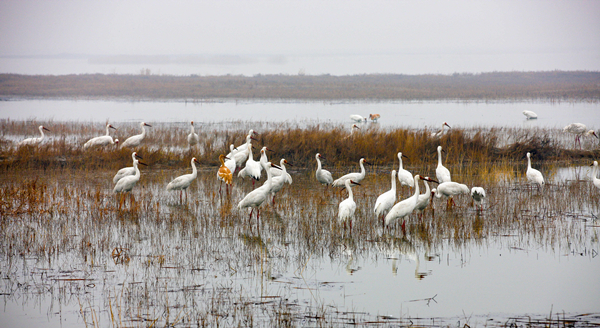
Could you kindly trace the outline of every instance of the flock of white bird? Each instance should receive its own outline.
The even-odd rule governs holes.
[[[436,169],[436,180],[418,175],[413,175],[403,167],[403,157],[407,158],[402,152],[398,152],[399,168],[391,172],[391,189],[377,197],[373,211],[377,218],[381,218],[384,228],[416,211],[422,216],[424,210],[434,197],[448,197],[448,206],[454,205],[453,196],[469,193],[481,211],[483,199],[487,196],[485,190],[480,187],[469,188],[464,184],[452,181],[450,171],[442,164],[442,146],[437,146],[438,162]],[[263,185],[251,191],[238,204],[239,209],[250,208],[250,220],[255,209],[258,221],[260,214],[259,207],[269,199],[275,202],[275,196],[283,187],[285,183],[292,184],[293,180],[285,165],[292,165],[282,158],[278,166],[268,161],[267,153],[270,149],[263,147],[260,151],[260,161],[254,161],[252,142],[257,132],[250,130],[243,144],[237,147],[231,144],[229,154],[220,156],[221,165],[216,177],[228,186],[232,184],[233,173],[239,168],[238,178],[250,177],[254,188],[255,181],[260,181],[262,171],[266,172],[267,178]],[[370,164],[362,157],[359,162],[360,172],[346,174],[335,180],[330,172],[322,168],[322,155],[318,152],[315,156],[317,163],[315,177],[318,182],[326,186],[345,188],[349,196],[338,205],[338,220],[345,225],[349,222],[351,232],[356,206],[353,196],[352,187],[359,185],[366,176],[365,164]],[[147,165],[139,160],[143,158],[134,151],[132,155],[133,166],[118,170],[113,179],[115,193],[123,193],[131,191],[140,179],[140,172],[138,165]],[[180,190],[180,203],[183,193],[190,185],[197,177],[197,158],[191,158],[192,173],[179,176],[168,183],[166,190]],[[84,148],[101,147],[112,145],[118,146],[119,141],[110,137],[110,129],[117,129],[110,124],[106,124],[106,135],[93,138],[84,143]],[[545,183],[542,173],[531,167],[531,155],[528,151],[526,177],[529,182],[537,186],[539,191]],[[562,130],[576,135],[576,144],[584,136],[592,135],[598,137],[593,130],[587,130],[586,126],[580,123],[574,123],[567,126]],[[146,136],[146,127],[152,126],[141,121],[141,134],[128,137],[120,147],[138,148]],[[41,137],[24,139],[17,146],[34,146],[40,144],[44,138],[44,131],[51,131],[43,126],[39,126]],[[414,195],[397,202],[397,183],[414,189]],[[199,138],[194,129],[194,125],[192,120],[190,134],[186,137],[190,148],[199,143]],[[598,179],[598,161],[593,162],[593,184],[600,189],[600,179]],[[432,133],[432,137],[441,137],[449,125],[444,122],[440,131]],[[351,115],[351,120],[362,123],[367,122],[367,118],[359,115]],[[537,115],[529,110],[522,113],[529,119],[536,119]],[[380,118],[379,114],[370,114],[368,118],[375,122]],[[425,193],[421,194],[419,184],[420,180],[424,181]],[[436,188],[430,189],[428,182],[438,183]],[[351,131],[359,127],[354,124]],[[404,221],[401,226],[404,232]]]

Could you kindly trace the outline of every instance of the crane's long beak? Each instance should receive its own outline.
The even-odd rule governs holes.
[[[42,129],[50,132],[50,130],[45,127],[42,127]]]
[[[449,128],[452,128],[446,123],[443,124]]]
[[[145,123],[144,124],[145,126],[152,127],[152,125]]]
[[[250,139],[252,140],[259,141],[257,139],[251,136],[250,135]]]
[[[282,170],[282,168],[276,165],[271,163],[271,167],[278,168],[276,169]]]
[[[294,166],[286,160],[284,160],[284,163],[290,166]]]
[[[351,179],[350,182],[351,183],[357,185],[362,185],[360,183],[352,181]]]
[[[135,156],[137,159],[143,159],[143,157],[142,157],[136,153]]]
[[[109,125],[109,129],[110,128],[117,130],[117,128],[113,127],[115,126]]]
[[[148,166],[148,164],[146,164],[140,161],[138,161],[138,165],[139,164],[143,165]]]
[[[402,154],[402,158],[403,157],[407,159],[409,159],[409,157],[404,154]]]

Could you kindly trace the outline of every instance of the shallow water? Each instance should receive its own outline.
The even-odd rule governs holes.
[[[367,117],[373,112],[381,115],[378,125],[384,127],[402,127],[439,129],[445,120],[451,126],[466,128],[473,127],[502,127],[561,128],[571,123],[581,122],[587,125],[590,129],[599,128],[600,103],[558,103],[520,102],[516,103],[472,102],[275,102],[255,102],[233,101],[197,103],[181,101],[175,102],[100,101],[46,100],[10,100],[0,102],[0,118],[15,120],[37,120],[108,122],[135,122],[142,121],[160,123],[194,121],[200,123],[210,123],[230,121],[259,122],[294,122],[317,123],[351,124],[350,115],[357,114]],[[534,120],[526,120],[522,110],[530,110],[536,112],[540,118]]]
[[[168,180],[187,171],[144,169],[134,192],[140,210],[117,211],[110,181],[114,172],[58,171],[6,175],[1,182],[3,188],[22,186],[34,179],[46,197],[15,196],[15,202],[36,210],[30,214],[14,214],[4,218],[0,289],[4,302],[0,322],[12,325],[80,326],[85,322],[109,327],[112,320],[127,325],[145,326],[157,319],[163,326],[167,321],[182,326],[195,325],[194,319],[229,325],[242,322],[245,315],[259,325],[277,322],[276,316],[290,317],[294,323],[316,325],[319,319],[334,325],[367,321],[421,323],[485,325],[491,317],[498,326],[517,316],[548,316],[549,312],[573,315],[596,312],[600,284],[596,274],[600,268],[598,232],[599,194],[589,181],[572,181],[586,168],[542,168],[554,180],[540,193],[512,174],[507,187],[490,183],[482,185],[489,192],[481,214],[469,205],[469,196],[456,197],[458,208],[447,212],[443,201],[435,200],[435,212],[427,211],[423,221],[413,216],[407,220],[407,237],[402,237],[398,226],[384,234],[370,211],[377,196],[390,187],[387,174],[369,173],[361,186],[354,189],[358,208],[351,236],[336,222],[337,204],[346,196],[317,187],[311,170],[292,171],[295,183],[285,187],[274,206],[263,206],[260,233],[254,220],[248,223],[247,212],[234,208],[239,200],[252,189],[249,181],[238,180],[231,195],[219,194],[213,169],[203,169],[191,188],[187,205],[179,205],[177,194],[163,191]],[[476,177],[455,176],[470,185],[482,183]],[[114,248],[123,248],[125,256],[113,258]],[[405,188],[398,192],[405,197],[411,192]],[[346,172],[332,170],[335,177]]]

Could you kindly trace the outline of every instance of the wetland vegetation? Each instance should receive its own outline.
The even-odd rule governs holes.
[[[548,308],[545,314],[518,313],[500,316],[481,313],[479,318],[456,312],[457,317],[418,317],[401,309],[414,303],[426,308],[437,302],[450,303],[457,294],[437,292],[425,298],[399,301],[394,310],[367,311],[360,303],[345,304],[350,283],[317,278],[322,266],[331,266],[356,277],[378,263],[392,261],[392,272],[405,269],[407,258],[412,280],[420,281],[432,273],[422,263],[448,263],[464,265],[471,253],[503,246],[512,250],[540,250],[553,256],[589,259],[583,276],[596,275],[588,270],[598,263],[599,242],[597,216],[600,211],[600,193],[585,174],[562,179],[557,172],[564,167],[587,166],[600,155],[597,138],[582,139],[582,150],[574,147],[573,140],[557,129],[488,128],[452,129],[438,140],[427,129],[381,128],[372,123],[351,136],[345,127],[325,124],[301,127],[293,123],[206,123],[199,131],[201,143],[191,150],[185,145],[189,124],[154,124],[143,146],[137,149],[149,166],[142,169],[142,177],[124,208],[119,209],[117,197],[112,193],[112,177],[119,168],[131,165],[131,150],[109,147],[102,150],[83,150],[83,142],[101,132],[101,127],[79,122],[33,122],[2,120],[0,144],[0,226],[1,292],[5,301],[26,307],[50,299],[49,317],[74,315],[80,326],[314,326],[325,327],[350,325],[383,326],[403,325],[458,326],[583,326],[600,324],[600,315],[583,308],[570,314]],[[371,210],[378,195],[389,189],[389,172],[397,167],[396,152],[400,150],[408,157],[403,166],[415,174],[435,176],[436,146],[445,148],[444,164],[450,169],[454,181],[484,188],[489,193],[481,213],[474,208],[468,195],[456,197],[457,207],[447,210],[445,202],[435,199],[421,220],[414,214],[407,219],[405,236],[398,225],[385,232]],[[278,194],[276,204],[262,204],[260,224],[235,206],[252,189],[250,181],[236,178],[231,193],[220,192],[217,178],[218,154],[226,152],[230,143],[241,144],[250,127],[259,133],[255,147],[271,147],[270,159],[276,163],[283,157],[295,166],[287,168],[295,180]],[[337,206],[346,194],[317,184],[314,178],[314,154],[319,152],[327,159],[323,164],[336,177],[356,169],[361,156],[373,163],[361,185],[354,189],[357,209],[351,234],[337,222]],[[193,155],[203,164],[184,204],[177,195],[164,190],[171,178],[190,171],[189,161]],[[527,151],[550,183],[542,190],[528,186],[524,177]],[[17,141],[32,133],[39,123],[50,128],[49,138],[40,147],[15,147]],[[111,122],[121,137],[138,133],[139,124]],[[399,190],[399,199],[407,198],[412,191],[405,187]],[[325,296],[342,292],[343,298]],[[589,285],[592,295],[599,287]]]

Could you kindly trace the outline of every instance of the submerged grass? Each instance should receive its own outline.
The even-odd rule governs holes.
[[[155,125],[145,146],[137,150],[151,166],[142,170],[142,178],[121,210],[111,180],[117,168],[131,165],[130,149],[83,151],[80,146],[88,136],[75,134],[80,123],[60,123],[53,129],[74,137],[50,141],[38,148],[16,148],[9,143],[2,147],[0,189],[0,269],[4,276],[0,291],[10,299],[26,303],[30,296],[51,297],[65,306],[76,304],[84,321],[91,326],[279,326],[410,325],[417,318],[382,316],[354,311],[342,305],[326,304],[314,291],[336,284],[307,278],[322,262],[340,263],[349,273],[356,269],[351,261],[426,254],[427,258],[465,252],[472,247],[485,248],[511,235],[510,246],[565,251],[598,251],[598,238],[594,214],[600,212],[600,194],[589,181],[552,179],[559,165],[554,161],[569,152],[596,157],[599,149],[580,151],[560,148],[556,131],[512,131],[509,139],[504,129],[453,130],[437,141],[425,130],[367,128],[352,137],[339,126],[322,126],[288,129],[286,125],[262,125],[258,142],[276,150],[271,159],[284,157],[295,165],[290,171],[295,182],[278,193],[276,203],[262,205],[260,223],[236,205],[252,188],[249,180],[235,179],[231,193],[220,192],[216,172],[218,154],[231,142],[241,143],[249,127],[242,124],[230,131],[215,127],[202,131],[203,145],[190,154],[185,146],[185,124],[165,128]],[[457,182],[484,187],[488,194],[482,213],[475,210],[468,196],[456,197],[457,208],[446,210],[445,201],[435,200],[420,220],[415,213],[407,219],[406,235],[402,235],[399,224],[384,232],[372,209],[378,195],[389,189],[389,172],[398,166],[394,160],[398,149],[410,157],[404,166],[416,174],[435,176],[436,147],[441,144],[447,151],[444,160]],[[328,159],[324,165],[336,176],[355,170],[360,156],[374,162],[361,186],[354,188],[357,207],[352,233],[337,222],[338,203],[347,196],[336,189],[325,189],[314,180],[314,154],[319,152]],[[179,196],[164,189],[173,177],[188,172],[191,155],[206,163],[189,189],[187,202],[179,203]],[[524,183],[525,151],[534,151],[536,166],[551,180],[541,192]],[[3,122],[3,136],[20,134],[7,128],[14,122]],[[399,190],[399,200],[407,197],[412,191],[405,187]],[[422,279],[428,274],[417,267],[414,278]],[[131,134],[138,133],[132,124]]]

